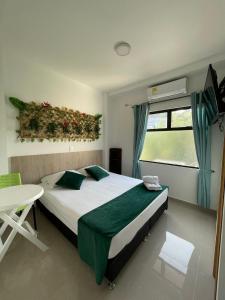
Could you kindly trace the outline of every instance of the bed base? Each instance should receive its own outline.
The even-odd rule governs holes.
[[[109,281],[109,286],[115,286],[113,282],[123,267],[127,262],[142,241],[145,240],[148,235],[151,228],[156,222],[166,209],[168,209],[168,198],[159,208],[154,214],[139,230],[131,241],[131,242],[126,245],[116,256],[108,260],[107,270],[106,271],[105,276]],[[53,214],[39,201],[37,201],[37,204],[40,209],[47,217],[64,235],[77,248],[77,235],[72,231],[62,222]]]

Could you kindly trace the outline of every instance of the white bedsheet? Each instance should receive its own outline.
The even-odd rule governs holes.
[[[80,190],[71,190],[59,187],[49,189],[42,184],[45,191],[40,200],[45,207],[51,212],[76,234],[77,234],[77,229],[78,219],[83,215],[103,204],[115,198],[143,181],[140,180],[112,173],[109,174],[111,175],[99,181],[97,181],[88,177],[83,183]],[[112,258],[115,256],[132,240],[136,233],[166,200],[168,195],[168,190],[166,189],[136,218],[115,236],[113,237],[108,257]]]

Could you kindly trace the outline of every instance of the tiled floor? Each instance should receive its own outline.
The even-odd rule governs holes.
[[[153,228],[148,241],[142,243],[116,280],[116,288],[112,291],[108,290],[106,281],[100,286],[96,285],[92,271],[80,260],[76,249],[42,214],[38,213],[39,238],[45,242],[50,248],[47,252],[43,253],[20,236],[17,236],[10,249],[0,265],[0,300],[7,300],[48,300],[81,300],[95,299],[140,300],[144,299],[155,300],[193,300],[213,300],[214,290],[214,282],[212,274],[215,228],[215,216],[173,200],[169,201],[169,210],[164,214]]]

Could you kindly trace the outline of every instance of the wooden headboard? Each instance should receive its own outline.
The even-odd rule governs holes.
[[[88,165],[95,164],[102,165],[102,150],[96,150],[92,151],[72,152],[65,153],[61,153],[47,154],[37,155],[21,156],[11,157],[11,172],[20,172],[22,179],[22,183],[40,183],[40,179],[45,176],[59,171],[71,169],[78,169]]]

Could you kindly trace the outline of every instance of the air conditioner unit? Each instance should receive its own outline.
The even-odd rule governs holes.
[[[162,101],[166,99],[174,98],[182,96],[185,96],[187,93],[187,77],[162,84],[149,87],[147,92],[148,94],[148,98],[150,102],[157,102]]]

